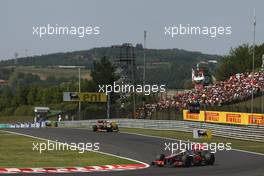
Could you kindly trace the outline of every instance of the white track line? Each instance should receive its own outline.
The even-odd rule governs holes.
[[[180,141],[179,139],[170,138],[166,137],[155,136],[151,135],[142,134],[131,132],[119,132],[121,133],[135,135],[154,138],[164,139],[176,141]],[[232,147],[231,151],[235,151],[239,152],[252,154],[257,155],[264,156],[264,153],[253,152],[244,150],[237,149],[233,149]],[[186,142],[193,142],[191,141],[181,140],[181,141]],[[264,147],[264,142],[263,145]]]
[[[135,135],[147,137],[162,139],[164,139],[176,141],[180,141],[180,140],[180,139],[171,138],[158,136],[150,135],[142,134],[134,132],[122,132],[118,131],[121,133]],[[245,153],[257,155],[264,156],[264,153],[261,153],[249,151],[239,149],[235,149],[233,147],[231,151],[233,151]],[[150,130],[162,131],[166,131],[167,130],[160,129],[148,129]],[[88,129],[82,128],[68,128],[71,129],[77,129],[86,130]],[[134,129],[147,129],[149,128],[131,128]],[[191,141],[181,140],[181,141],[186,142],[193,142]],[[169,130],[172,131],[173,131],[177,132],[177,131],[173,130]],[[178,132],[182,132],[183,131],[178,131]],[[126,128],[128,127],[123,127]],[[187,131],[186,133],[188,133]],[[264,143],[263,144],[264,146]]]
[[[145,163],[144,162],[133,159],[126,157],[113,154],[100,151],[88,150],[84,148],[74,146],[75,147],[81,150],[84,150],[97,153],[104,154],[110,156],[117,157],[119,158],[128,160],[142,164],[146,165],[145,166],[145,168],[148,168],[149,166],[149,164]],[[21,133],[13,132],[12,131],[0,130],[1,131],[9,133],[18,135],[32,138],[46,141],[56,142],[62,144],[64,144],[66,143],[62,143],[64,142],[55,141],[39,137],[34,136]],[[66,145],[68,146],[72,146],[73,147],[73,145],[66,144]]]

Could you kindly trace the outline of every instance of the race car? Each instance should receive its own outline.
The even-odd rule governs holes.
[[[204,150],[183,150],[181,152],[167,156],[166,156],[163,154],[159,155],[155,161],[151,162],[151,165],[162,167],[164,166],[171,167],[185,167],[196,166],[213,165],[215,161],[215,157],[214,154]]]
[[[101,120],[99,120],[95,123],[97,124],[92,126],[94,127],[92,127],[94,132],[117,132],[119,131],[117,123],[113,121]]]

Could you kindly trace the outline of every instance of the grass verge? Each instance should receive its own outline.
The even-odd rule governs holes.
[[[24,122],[32,122],[34,118],[33,116],[16,116],[12,115],[14,116],[0,116],[0,123],[9,123]]]
[[[39,153],[37,150],[33,151],[33,142],[35,143],[39,142],[43,142],[47,143],[47,141],[40,140],[28,137],[17,135],[2,131],[0,131],[0,167],[4,168],[21,167],[69,167],[98,165],[119,164],[130,164],[135,162],[128,160],[116,157],[89,151],[85,151],[84,153],[78,153],[78,150],[74,151],[67,150],[61,151],[43,151],[43,153]]]
[[[46,80],[48,77],[63,78],[78,77],[78,70],[72,69],[53,68],[37,68],[33,66],[18,66],[15,70],[15,72],[22,73],[26,73],[24,74],[30,73],[34,75],[38,75],[42,80]],[[91,80],[90,71],[85,69],[86,70],[82,70],[81,78],[84,79]]]
[[[120,128],[120,131],[123,132],[133,133],[147,135],[176,139],[181,140],[189,140],[195,142],[204,142],[227,143],[231,143],[231,147],[234,149],[244,150],[254,152],[263,153],[264,155],[264,142],[257,142],[241,140],[237,140],[228,138],[213,136],[212,139],[208,140],[200,139],[193,139],[192,133],[175,131],[173,130],[155,130],[149,129],[129,128]]]

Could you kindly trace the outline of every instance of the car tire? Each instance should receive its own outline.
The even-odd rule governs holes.
[[[156,159],[160,161],[165,159],[165,155],[163,154],[161,154],[157,156]]]
[[[107,127],[106,130],[108,132],[113,132],[113,129],[111,127]]]
[[[209,153],[209,152],[205,154],[205,161],[206,165],[213,165],[215,161],[215,157],[213,153]]]
[[[170,167],[175,167],[175,163],[173,159],[169,159],[167,162],[167,165]]]
[[[98,129],[99,128],[95,125],[93,125],[93,130],[95,133]]]
[[[190,167],[192,165],[192,161],[191,157],[187,155],[183,155],[182,157],[183,167]]]

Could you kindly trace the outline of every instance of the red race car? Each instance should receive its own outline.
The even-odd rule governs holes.
[[[198,166],[209,165],[213,165],[215,161],[215,157],[214,154],[204,150],[183,150],[181,152],[167,156],[166,156],[163,154],[159,155],[157,159],[155,161],[151,162],[151,165],[162,167],[164,166],[171,167],[183,167]]]

